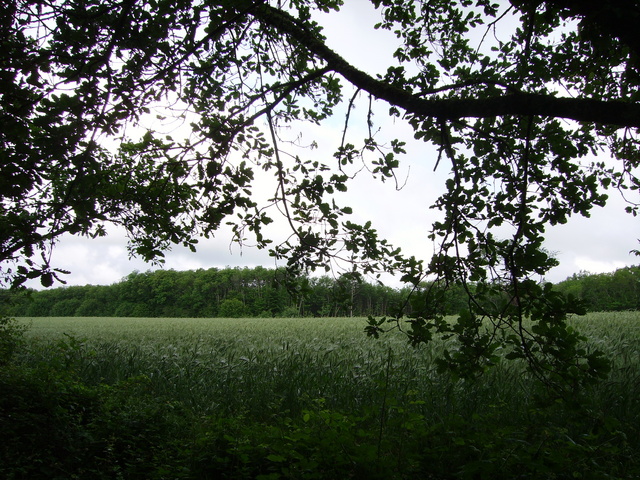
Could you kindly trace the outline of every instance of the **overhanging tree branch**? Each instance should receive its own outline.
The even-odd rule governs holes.
[[[290,14],[263,4],[250,12],[260,21],[273,26],[289,36],[326,62],[328,67],[342,76],[358,88],[368,92],[376,97],[415,115],[442,119],[483,118],[510,115],[517,115],[551,117],[623,127],[631,127],[640,128],[640,104],[613,100],[599,100],[587,98],[577,98],[557,97],[550,94],[526,93],[513,93],[485,98],[451,99],[425,99],[378,79],[356,68],[327,46],[324,42],[302,27]]]

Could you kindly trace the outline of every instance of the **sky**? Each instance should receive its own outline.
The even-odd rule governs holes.
[[[375,104],[376,120],[390,136],[408,140],[408,154],[403,158],[398,175],[403,186],[399,192],[393,182],[374,182],[365,175],[359,175],[343,199],[344,204],[353,206],[355,220],[371,220],[381,235],[410,254],[427,261],[434,250],[427,238],[432,222],[437,218],[437,212],[428,208],[443,190],[447,171],[443,168],[433,172],[437,154],[433,147],[413,140],[411,132],[407,127],[384,118],[385,104]],[[567,224],[547,229],[547,247],[561,263],[546,276],[547,281],[558,282],[575,273],[586,271],[594,273],[609,272],[621,267],[640,263],[640,259],[628,252],[639,247],[640,222],[624,211],[625,202],[613,191],[608,206],[594,210],[590,218],[571,218]],[[131,272],[159,268],[128,256],[125,232],[109,226],[107,237],[95,239],[65,236],[54,249],[52,265],[72,272],[63,276],[68,285],[109,284],[119,281]],[[356,66],[372,74],[384,72],[394,48],[394,38],[389,32],[383,32],[373,37],[368,26],[376,21],[370,3],[366,0],[348,0],[339,16],[334,13],[320,18],[328,38],[327,43]],[[180,270],[233,267],[278,266],[264,251],[230,244],[231,233],[222,229],[214,239],[201,240],[197,253],[176,247],[168,253],[163,268]],[[334,124],[322,130],[307,130],[302,134],[307,141],[316,141],[319,146],[317,154],[333,151],[339,145],[344,118],[338,115]],[[350,132],[357,137],[363,126],[355,123]],[[392,286],[399,285],[394,279],[387,279]],[[29,287],[40,288],[38,283],[29,283]]]

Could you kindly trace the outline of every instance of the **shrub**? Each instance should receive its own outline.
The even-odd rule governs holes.
[[[244,304],[241,300],[235,299],[224,299],[220,304],[218,312],[218,316],[224,318],[239,318],[244,317],[246,313],[246,309]]]
[[[3,441],[0,447],[0,478],[57,479],[69,478],[70,471],[77,470],[84,462],[80,461],[88,438],[85,434],[83,427],[93,416],[98,404],[96,392],[64,376],[45,368],[27,368],[13,365],[0,372],[0,429],[3,433]]]
[[[23,335],[27,327],[16,322],[16,320],[9,317],[0,317],[0,366],[6,365],[11,359],[16,350],[24,343]]]

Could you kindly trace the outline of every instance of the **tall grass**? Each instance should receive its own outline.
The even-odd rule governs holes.
[[[490,405],[507,404],[522,407],[521,412],[510,411],[507,415],[524,414],[535,387],[521,367],[508,362],[488,373],[480,382],[466,383],[435,372],[433,359],[442,349],[440,342],[418,348],[411,348],[401,334],[391,333],[376,341],[363,335],[364,320],[349,318],[324,319],[197,319],[34,318],[23,320],[30,325],[29,334],[41,348],[30,350],[31,359],[45,361],[55,348],[67,348],[67,368],[75,368],[87,384],[113,384],[128,378],[145,376],[155,394],[179,400],[202,414],[235,414],[242,412],[261,417],[284,411],[298,413],[311,399],[322,398],[333,408],[351,412],[378,405],[389,395],[434,419],[456,413],[469,417]],[[593,314],[575,319],[574,324],[590,338],[594,345],[609,354],[614,366],[611,378],[593,391],[593,398],[606,403],[608,409],[637,407],[640,390],[639,350],[640,346],[640,315],[636,313]]]
[[[377,340],[364,336],[365,319],[174,319],[44,318],[20,319],[29,326],[28,345],[16,360],[23,365],[45,365],[54,372],[67,371],[80,385],[63,383],[55,390],[77,435],[66,450],[83,459],[69,468],[79,472],[88,461],[91,472],[124,472],[134,476],[143,468],[145,478],[492,478],[634,478],[640,471],[636,455],[640,449],[640,313],[615,313],[577,317],[571,322],[591,339],[593,347],[608,352],[614,367],[608,380],[589,388],[582,410],[567,410],[561,405],[540,406],[536,399],[542,388],[531,379],[521,364],[506,361],[474,382],[456,380],[436,370],[434,360],[444,348],[440,341],[413,349],[397,331]],[[85,400],[67,400],[69,388]],[[82,446],[85,438],[94,438],[91,451]],[[75,458],[53,452],[48,455],[57,458]],[[18,468],[33,464],[30,456]]]
[[[430,360],[431,349],[410,349],[399,335],[391,335],[380,341],[369,339],[363,333],[363,319],[211,319],[84,319],[30,319],[30,334],[42,347],[29,353],[44,361],[56,345],[67,345],[73,338],[75,358],[69,360],[68,368],[76,368],[83,380],[89,384],[114,383],[132,377],[147,376],[155,393],[182,401],[203,414],[228,414],[244,412],[260,417],[278,411],[299,412],[310,399],[322,398],[334,408],[353,410],[374,403],[379,396],[386,364],[391,361],[393,375],[384,378],[400,396],[412,391],[424,390],[425,395],[443,394],[445,390],[442,380],[433,372]]]

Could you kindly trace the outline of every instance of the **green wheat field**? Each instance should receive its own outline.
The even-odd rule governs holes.
[[[391,332],[376,340],[364,334],[364,318],[236,319],[20,318],[19,322],[27,326],[28,347],[19,352],[18,362],[69,372],[85,388],[105,392],[105,396],[121,403],[110,412],[123,426],[99,427],[118,435],[130,435],[129,446],[115,443],[108,448],[124,450],[144,450],[135,441],[150,442],[148,431],[134,422],[162,423],[161,445],[148,447],[142,461],[103,458],[102,472],[126,471],[122,478],[133,478],[130,468],[144,469],[141,478],[339,478],[450,478],[610,478],[637,478],[640,428],[640,312],[594,313],[570,320],[589,339],[593,347],[605,351],[613,363],[609,378],[583,392],[582,405],[574,412],[560,405],[540,403],[545,389],[530,378],[521,364],[506,362],[489,371],[476,382],[457,380],[437,371],[433,360],[443,349],[442,341],[413,349],[399,332]],[[147,452],[156,448],[153,459]]]

